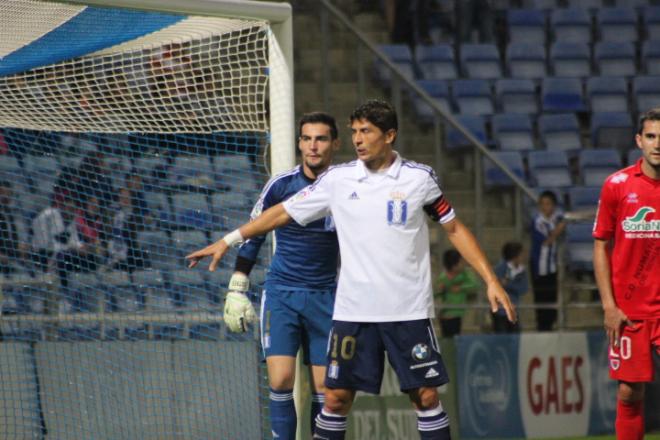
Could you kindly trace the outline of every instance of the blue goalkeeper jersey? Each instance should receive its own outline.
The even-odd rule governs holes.
[[[267,283],[273,283],[284,286],[317,289],[335,288],[338,265],[338,241],[332,217],[327,217],[311,223],[304,227],[294,221],[283,227],[275,230],[276,250],[266,279]],[[284,201],[314,181],[305,176],[301,165],[293,169],[273,177],[265,186],[251,213],[251,218],[255,218],[268,208]],[[239,248],[239,256],[252,261],[256,261],[257,255],[266,237],[265,235],[249,239]]]

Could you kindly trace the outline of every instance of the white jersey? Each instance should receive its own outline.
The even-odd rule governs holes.
[[[454,211],[444,198],[438,184],[436,175],[430,167],[402,159],[397,153],[395,162],[383,173],[370,173],[361,160],[331,167],[312,184],[284,202],[284,208],[295,221],[302,225],[329,215],[333,216],[340,246],[341,266],[333,316],[335,320],[359,322],[389,322],[429,318],[434,316],[431,279],[428,229],[424,212],[440,224],[454,219]]]

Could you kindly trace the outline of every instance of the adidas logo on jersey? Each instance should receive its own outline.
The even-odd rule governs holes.
[[[425,377],[426,379],[439,376],[439,373],[433,368],[431,368],[426,372]]]
[[[348,199],[351,200],[358,200],[360,199],[357,193],[357,192],[354,191],[349,197]]]

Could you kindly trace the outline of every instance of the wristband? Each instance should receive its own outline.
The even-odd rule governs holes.
[[[229,233],[223,237],[223,239],[227,244],[229,247],[233,247],[243,242],[244,241],[239,229],[235,229],[235,230]]]

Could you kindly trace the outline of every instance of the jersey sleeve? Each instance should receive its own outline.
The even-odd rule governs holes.
[[[446,199],[441,189],[435,172],[431,170],[425,182],[424,210],[427,214],[434,222],[443,223],[447,223],[455,218],[455,213],[452,207]]]
[[[616,221],[616,213],[617,203],[616,196],[613,185],[606,181],[601,191],[593,232],[593,237],[597,239],[609,240],[614,236]]]
[[[284,202],[284,208],[291,217],[300,225],[305,226],[311,222],[330,215],[331,211],[330,200],[331,202],[331,178],[326,170],[326,173],[320,175],[314,183],[304,188]]]
[[[250,216],[250,220],[254,220],[264,211],[280,202],[279,185],[271,180],[266,184],[252,210]],[[246,240],[239,248],[237,260],[242,260],[239,268],[238,262],[235,268],[240,269],[242,273],[249,267],[251,270],[251,266],[245,264],[245,260],[255,262],[261,247],[266,239],[266,235],[259,235]]]

